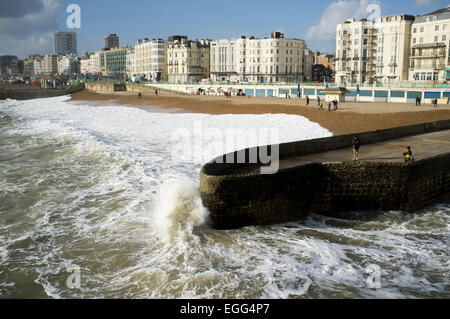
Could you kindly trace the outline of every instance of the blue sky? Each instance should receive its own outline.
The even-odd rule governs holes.
[[[79,55],[86,51],[94,51],[102,48],[105,36],[111,32],[120,35],[121,45],[134,45],[139,38],[166,38],[171,35],[178,34],[186,35],[191,39],[210,38],[208,39],[233,38],[241,35],[261,37],[269,36],[271,31],[283,31],[286,36],[305,39],[309,47],[314,50],[333,51],[333,30],[336,24],[346,18],[353,15],[357,18],[368,17],[367,7],[372,4],[380,5],[381,15],[386,15],[406,13],[414,15],[427,13],[438,8],[447,7],[448,0],[336,0],[332,1],[290,0],[269,1],[265,0],[229,0],[221,2],[206,0],[170,0],[166,1],[144,0],[34,0],[34,2],[43,2],[48,15],[41,13],[40,19],[45,26],[40,34],[38,17],[34,22],[35,30],[19,34],[16,42],[12,41],[9,31],[9,43],[6,30],[2,33],[2,20],[9,19],[10,23],[13,19],[0,16],[0,55],[7,51],[19,55],[25,55],[33,53],[47,53],[42,51],[49,50],[49,38],[52,28],[67,31],[76,31],[78,35],[78,47]],[[66,11],[67,6],[74,3],[81,7],[81,29],[67,29],[66,20],[69,15]],[[27,17],[15,17],[16,21],[26,21]]]

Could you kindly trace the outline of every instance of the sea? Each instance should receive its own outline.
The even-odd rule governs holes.
[[[221,231],[209,227],[209,213],[202,204],[199,192],[199,175],[202,165],[216,156],[243,147],[332,136],[331,132],[304,117],[283,114],[249,115],[215,115],[183,113],[177,110],[167,111],[158,107],[143,109],[106,102],[73,102],[67,96],[23,101],[10,100],[0,101],[0,298],[113,299],[310,299],[347,298],[450,298],[450,201],[444,200],[412,214],[395,211],[347,212],[345,218],[321,216],[313,213],[298,222]],[[230,142],[218,143],[230,132],[238,132],[245,145]]]

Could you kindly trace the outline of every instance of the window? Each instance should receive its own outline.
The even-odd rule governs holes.
[[[435,31],[439,31],[439,25],[436,25],[435,27]]]
[[[413,38],[413,42],[414,44],[418,41],[417,40],[416,38]]]
[[[442,37],[442,41],[445,42],[446,40],[446,35],[443,35]]]
[[[421,27],[420,30],[421,33],[425,32],[424,31],[424,27]]]
[[[413,33],[417,33],[417,28],[414,28],[413,31]]]
[[[419,42],[422,43],[423,43],[423,38],[421,37]]]
[[[447,24],[444,24],[443,26],[443,30],[446,30],[447,28]]]
[[[363,39],[363,45],[367,45],[368,43],[368,39]]]
[[[357,45],[359,45],[359,39],[357,38],[355,38],[354,44]]]
[[[368,34],[368,30],[366,27],[364,30],[364,34],[367,35]]]
[[[440,37],[436,36],[434,38],[434,42],[438,42],[438,38]]]

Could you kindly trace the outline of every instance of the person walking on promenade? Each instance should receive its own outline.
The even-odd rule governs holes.
[[[420,106],[420,99],[418,95],[416,98],[416,106]]]
[[[306,97],[306,105],[309,106],[310,101],[309,96],[308,94]]]
[[[155,94],[157,97],[158,93],[158,90],[155,90]]]
[[[142,99],[142,94],[140,91],[138,94],[138,99]]]
[[[355,161],[358,160],[359,151],[361,144],[361,143],[358,137],[356,135],[355,138],[353,140],[353,150],[354,156],[353,160]]]
[[[329,102],[328,109],[329,112],[331,112],[331,102]]]
[[[403,154],[403,155],[405,159],[405,164],[408,164],[414,162],[415,160],[412,153],[411,148],[412,147],[408,146]]]
[[[436,108],[438,108],[437,104],[438,106],[438,101],[439,100],[435,99],[433,101],[434,108],[438,109]]]
[[[322,105],[321,104],[321,100],[319,95],[318,100],[318,106]]]

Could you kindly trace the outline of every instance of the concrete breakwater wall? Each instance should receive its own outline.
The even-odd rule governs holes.
[[[345,211],[384,210],[400,210],[412,212],[424,207],[450,191],[450,152],[418,161],[410,165],[386,162],[361,162],[313,163],[281,169],[274,175],[260,175],[259,164],[225,164],[211,163],[204,166],[200,176],[200,188],[203,205],[210,211],[211,222],[214,228],[221,229],[239,228],[245,226],[278,223],[298,220],[312,212],[327,215]],[[322,139],[284,144],[279,145],[280,160],[291,157],[350,147],[354,135],[345,135]],[[359,134],[360,138],[367,144],[435,131],[450,129],[450,120]],[[251,150],[245,150],[247,155]]]
[[[99,93],[110,93],[117,92],[126,91],[126,87],[125,84],[119,84],[104,82],[87,82],[86,84],[85,82],[85,87],[88,92]]]
[[[31,88],[9,89],[0,89],[0,100],[8,99],[23,100],[33,99],[54,97],[58,96],[62,96],[75,93],[80,91],[84,89],[84,84],[79,84],[79,85],[72,87],[64,89],[35,89]]]

